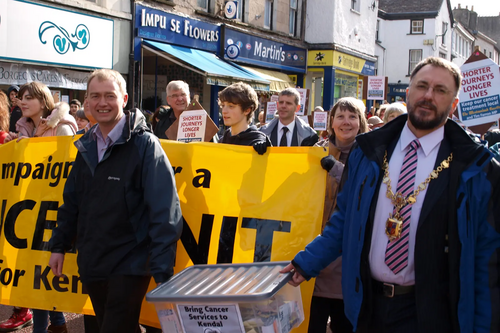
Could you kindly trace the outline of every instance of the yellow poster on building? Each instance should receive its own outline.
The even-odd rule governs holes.
[[[326,154],[322,148],[271,148],[262,157],[248,147],[206,143],[188,144],[162,140],[162,145],[173,167],[184,220],[182,238],[178,243],[175,272],[194,264],[236,263],[289,260],[320,232],[325,188],[324,171],[320,165],[320,159]],[[80,283],[75,253],[68,253],[65,258],[64,277],[55,277],[48,266],[49,256],[48,241],[56,224],[58,207],[62,205],[62,191],[76,155],[72,137],[25,139],[0,146],[1,177],[0,182],[0,300],[2,304],[79,313],[92,313],[91,304]],[[158,326],[154,305],[144,302],[141,322]],[[306,322],[314,283],[309,281],[301,286]],[[293,332],[306,332],[308,324],[303,324]]]

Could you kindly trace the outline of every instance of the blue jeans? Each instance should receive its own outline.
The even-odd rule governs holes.
[[[39,310],[33,309],[33,333],[47,333],[47,328],[49,324],[48,320],[50,316],[50,321],[52,325],[56,326],[65,325],[65,320],[64,316],[62,312],[58,312],[45,310]]]

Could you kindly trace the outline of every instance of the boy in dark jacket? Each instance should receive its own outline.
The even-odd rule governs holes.
[[[258,98],[254,89],[247,84],[240,82],[229,86],[219,93],[219,104],[222,109],[222,114],[224,125],[230,127],[224,134],[221,143],[252,146],[260,154],[264,154],[268,146],[272,146],[269,138],[263,133],[258,131],[254,125],[249,126],[252,121],[254,113],[258,106]]]

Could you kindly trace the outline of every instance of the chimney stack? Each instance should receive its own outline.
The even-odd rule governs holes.
[[[472,4],[471,8],[471,11],[474,11],[474,6]]]

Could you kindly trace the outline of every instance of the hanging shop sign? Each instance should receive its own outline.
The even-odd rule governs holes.
[[[140,5],[136,5],[136,36],[147,39],[199,49],[205,50],[213,52],[217,52],[219,48],[220,30],[220,26],[197,20],[172,14]]]
[[[273,68],[301,73],[305,73],[306,69],[306,50],[298,47],[243,33],[229,29],[225,29],[225,34],[224,47],[226,49],[232,45],[236,45],[239,50],[239,54],[235,57],[229,57],[235,54],[226,52],[225,58],[241,62],[269,68]]]
[[[88,68],[113,68],[113,48],[114,24],[113,20],[74,12],[45,5],[23,1],[5,0],[0,0],[0,13],[9,13],[9,15],[1,15],[0,34],[0,59],[23,61]]]
[[[41,82],[50,87],[63,88],[77,90],[86,90],[87,86],[87,79],[91,72],[82,72],[52,67],[30,66],[32,65],[23,64],[0,62],[0,84],[9,85],[17,85],[19,86],[34,81]]]

